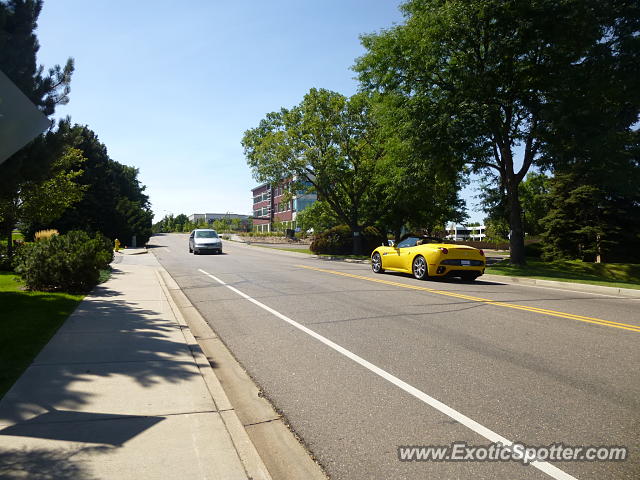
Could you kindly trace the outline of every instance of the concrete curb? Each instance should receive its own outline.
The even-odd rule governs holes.
[[[510,284],[530,285],[582,292],[616,296],[621,296],[635,298],[640,298],[640,290],[578,283],[547,280],[524,277],[514,277],[498,275],[486,274],[479,278],[485,280]]]
[[[124,255],[137,255],[144,254],[148,253],[148,251],[145,246],[145,248],[124,248],[117,251],[114,250],[114,253]]]
[[[327,480],[326,476],[319,465],[313,460],[311,455],[290,430],[282,417],[262,395],[260,390],[183,292],[168,272],[160,265],[158,275],[171,306],[180,322],[194,356],[198,355],[198,366],[201,370],[211,394],[250,478],[282,480],[296,478],[308,480]]]
[[[177,285],[163,267],[159,266],[156,274],[163,291],[176,318],[202,376],[241,461],[249,479],[256,480],[272,480],[272,478],[235,412],[218,379],[213,370],[209,361],[192,333],[190,324],[182,314],[181,309],[175,301],[166,280],[170,279],[170,286],[180,290]],[[202,325],[193,325],[197,329],[202,329]]]
[[[370,259],[358,259],[338,257],[319,255],[312,255],[311,258],[328,261],[344,262],[348,263],[363,264],[370,264]]]

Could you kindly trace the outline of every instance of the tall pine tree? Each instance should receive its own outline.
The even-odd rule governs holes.
[[[73,59],[69,58],[63,68],[56,64],[45,73],[44,67],[37,65],[36,56],[39,49],[39,44],[35,32],[42,7],[42,0],[8,0],[0,2],[0,68],[40,110],[45,116],[50,116],[54,113],[56,105],[67,104],[71,78],[74,68]],[[8,256],[12,253],[11,233],[17,222],[17,213],[13,207],[24,183],[44,179],[48,174],[57,157],[55,152],[47,144],[53,134],[50,131],[47,135],[43,135],[16,153],[0,166],[0,233],[8,239]]]

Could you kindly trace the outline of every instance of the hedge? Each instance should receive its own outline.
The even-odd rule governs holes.
[[[89,290],[98,283],[101,269],[107,269],[113,258],[113,242],[100,234],[92,238],[86,233],[82,231],[71,231],[64,235],[57,235],[21,246],[16,253],[14,266],[16,272],[25,282],[29,289],[46,291],[57,290],[72,292],[84,292]]]
[[[323,254],[346,255],[353,253],[353,235],[351,229],[346,225],[339,225],[316,235],[310,246],[310,250],[316,254]],[[363,254],[370,255],[372,251],[386,241],[377,228],[369,226],[364,228],[361,233],[363,237]]]

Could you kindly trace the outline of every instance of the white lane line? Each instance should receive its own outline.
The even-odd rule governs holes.
[[[213,275],[201,269],[197,270],[247,300],[314,338],[398,387],[456,421],[464,425],[476,433],[495,443],[499,442],[505,446],[512,446],[513,442],[505,438],[454,409],[423,392],[332,341],[264,304],[256,300]],[[529,464],[557,480],[578,480],[560,469],[545,461],[534,460]]]

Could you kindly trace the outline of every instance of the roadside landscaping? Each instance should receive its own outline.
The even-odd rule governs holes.
[[[5,394],[66,319],[74,310],[85,295],[54,292],[25,291],[23,282],[14,273],[0,272],[0,305],[2,305],[2,315],[0,319],[0,398]]]
[[[293,252],[302,253],[311,255],[315,255],[314,254],[310,249],[306,248],[288,248],[270,247],[266,247],[266,246],[263,248],[267,248],[279,250]],[[256,246],[260,246],[262,245],[258,245]]]
[[[263,245],[259,245],[253,244],[253,246],[274,250],[278,250],[290,252],[294,252],[306,254],[311,255],[316,255],[319,257],[324,257],[346,259],[353,259],[368,260],[370,257],[366,255],[355,255],[333,254],[317,254],[309,249],[299,248],[286,248],[274,247]]]
[[[2,313],[0,320],[0,397],[5,394],[88,292],[97,284],[107,280],[110,275],[110,263],[113,259],[113,243],[102,235],[91,237],[83,231],[72,231],[60,236],[56,230],[39,231],[35,235],[36,241],[20,244],[9,266],[14,266],[14,272],[0,271],[0,309]]]
[[[486,271],[487,274],[569,282],[590,284],[622,288],[640,289],[640,264],[625,264],[603,263],[599,264],[579,261],[580,260],[568,261],[545,262],[530,258],[526,267],[519,267],[511,264],[508,259],[489,266]],[[315,255],[310,249],[298,248],[281,248],[264,246],[264,248]],[[320,257],[326,257],[350,259],[368,259],[368,256],[345,255],[325,255],[321,254]]]
[[[549,280],[590,284],[622,288],[640,289],[640,264],[591,263],[574,260],[547,262],[528,258],[526,266],[520,267],[513,265],[506,260],[487,267],[486,273],[489,274]]]

